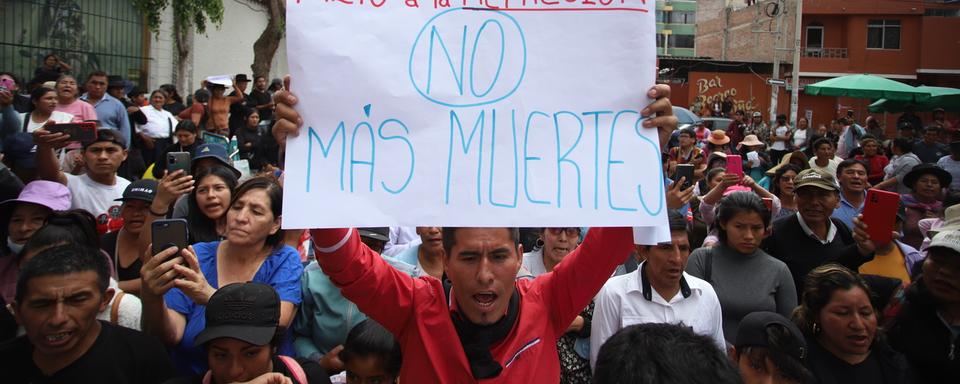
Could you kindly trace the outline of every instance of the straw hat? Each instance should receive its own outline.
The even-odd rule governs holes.
[[[744,138],[740,143],[738,146],[762,146],[766,144],[762,142],[757,138],[757,136],[752,134],[744,137]]]
[[[725,133],[725,131],[719,129],[711,132],[710,136],[708,140],[711,144],[718,145],[722,145],[730,143],[730,139]]]

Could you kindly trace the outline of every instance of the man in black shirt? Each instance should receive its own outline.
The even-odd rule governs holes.
[[[96,320],[97,314],[106,308],[114,293],[112,289],[108,289],[109,267],[99,251],[68,245],[45,249],[25,264],[20,271],[13,308],[18,322],[25,328],[26,335],[0,344],[0,370],[6,383],[159,383],[171,377],[173,368],[164,348],[158,341],[139,332]]]
[[[254,88],[248,97],[251,101],[252,106],[257,109],[261,121],[272,121],[274,105],[271,95],[267,90],[267,79],[261,75],[254,78]]]
[[[236,134],[237,130],[242,129],[245,123],[243,113],[244,109],[251,107],[253,103],[250,97],[245,92],[250,81],[246,74],[239,74],[235,76],[235,90],[227,96],[242,96],[241,101],[235,102],[230,105],[229,111],[230,113],[228,123],[230,137],[232,137]]]

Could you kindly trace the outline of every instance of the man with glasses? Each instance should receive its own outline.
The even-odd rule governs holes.
[[[102,71],[94,71],[88,75],[85,85],[86,92],[79,98],[93,106],[96,112],[100,127],[107,128],[117,131],[123,136],[125,143],[130,143],[130,138],[131,132],[129,119],[125,105],[119,100],[107,93],[108,84],[108,77],[106,73]]]
[[[763,241],[762,247],[768,254],[786,263],[791,272],[799,295],[803,290],[805,277],[808,272],[821,265],[829,263],[838,263],[852,270],[858,270],[860,265],[872,259],[876,247],[858,218],[853,218],[853,229],[848,228],[841,220],[831,217],[840,204],[840,189],[833,175],[817,169],[807,169],[800,172],[794,179],[796,199],[798,210],[797,214],[781,218],[774,222],[772,234]]]

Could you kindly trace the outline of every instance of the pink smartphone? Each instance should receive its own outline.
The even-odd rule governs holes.
[[[728,155],[726,158],[726,172],[736,174],[742,179],[744,175],[742,159],[740,155]]]

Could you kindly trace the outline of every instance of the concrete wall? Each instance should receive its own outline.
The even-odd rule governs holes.
[[[187,60],[187,72],[183,82],[179,82],[181,89],[185,83],[187,92],[181,91],[183,95],[200,87],[200,83],[206,76],[227,74],[232,75],[243,73],[252,76],[251,66],[254,57],[253,45],[267,24],[267,11],[257,6],[243,1],[233,0],[224,0],[223,22],[219,29],[209,25],[205,35],[193,34],[193,53]],[[151,48],[150,87],[154,88],[164,83],[173,82],[175,75],[174,52],[169,29],[173,19],[168,17],[164,19],[159,41],[153,41]],[[275,55],[272,63],[270,77],[280,77],[288,72],[285,41],[282,41]],[[252,83],[247,90],[252,89]]]
[[[171,83],[173,79],[173,75],[175,71],[175,49],[172,34],[173,17],[171,9],[167,8],[161,18],[161,24],[158,33],[149,35],[149,55],[150,59],[148,67],[147,91],[156,89],[162,84]]]

